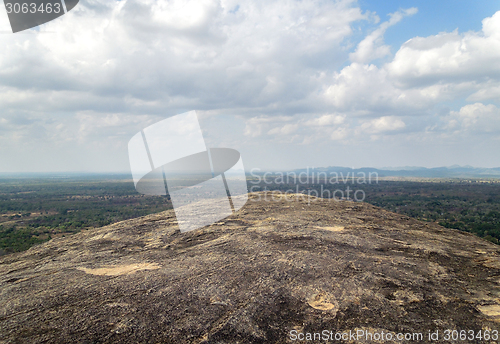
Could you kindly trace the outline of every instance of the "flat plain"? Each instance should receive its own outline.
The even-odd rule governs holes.
[[[78,176],[38,177],[0,177],[0,254],[23,251],[34,245],[55,238],[70,235],[86,229],[101,227],[121,221],[159,212],[173,208],[168,197],[140,195],[135,189],[129,175],[82,175]],[[401,178],[389,177],[364,184],[348,181],[335,184],[313,181],[302,183],[292,180],[287,183],[274,183],[268,184],[249,179],[248,184],[250,191],[278,191],[283,193],[289,191],[314,194],[327,190],[333,191],[338,190],[344,191],[348,187],[352,190],[362,190],[364,194],[364,201],[387,210],[423,221],[472,233],[498,245],[500,238],[500,184],[498,179],[477,179]],[[328,193],[323,194],[328,199]]]

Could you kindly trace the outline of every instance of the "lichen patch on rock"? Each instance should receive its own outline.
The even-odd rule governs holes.
[[[90,268],[80,267],[76,269],[84,272],[88,274],[96,275],[113,276],[128,274],[136,272],[142,270],[152,270],[159,269],[161,266],[155,263],[139,263],[137,264],[119,265],[103,267],[99,268]]]
[[[326,227],[316,227],[314,228],[325,230],[334,232],[338,232],[343,231],[345,227],[343,226],[328,226]]]
[[[336,308],[335,304],[330,302],[331,301],[331,297],[329,297],[323,293],[319,292],[311,297],[308,301],[309,306],[310,306],[316,309],[324,311],[330,311],[335,309]]]
[[[484,314],[495,319],[498,322],[500,322],[500,305],[496,304],[494,305],[492,305],[478,306],[478,310]]]

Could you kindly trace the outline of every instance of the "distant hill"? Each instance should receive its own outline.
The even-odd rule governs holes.
[[[500,178],[500,167],[494,168],[481,168],[469,166],[462,166],[455,165],[448,167],[441,167],[431,168],[408,166],[404,167],[390,168],[390,167],[378,169],[377,168],[365,167],[354,169],[347,167],[333,166],[327,167],[298,169],[291,172],[299,173],[304,172],[311,174],[322,172],[343,174],[342,175],[364,173],[376,172],[379,177],[410,177],[433,178]]]

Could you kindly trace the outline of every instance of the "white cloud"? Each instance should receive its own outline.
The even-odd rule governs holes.
[[[341,115],[327,114],[328,115],[323,115],[319,117],[308,120],[303,123],[307,126],[321,126],[338,125],[344,123],[345,119],[345,115]]]
[[[41,27],[39,33],[0,35],[0,161],[12,159],[22,147],[35,147],[40,152],[49,145],[52,156],[61,147],[61,154],[102,154],[98,160],[128,167],[114,158],[126,156],[126,142],[130,135],[157,120],[192,109],[207,110],[224,134],[219,136],[226,146],[233,144],[251,146],[286,142],[290,147],[349,144],[353,151],[362,150],[375,139],[383,137],[396,146],[411,137],[423,141],[431,138],[439,144],[440,135],[460,135],[466,133],[480,141],[482,132],[496,132],[500,91],[500,11],[484,20],[481,32],[445,32],[426,37],[415,37],[398,47],[390,47],[384,41],[385,30],[418,11],[414,8],[393,13],[389,20],[378,25],[356,44],[352,42],[355,23],[365,21],[372,25],[377,16],[361,10],[355,0],[268,1],[204,0],[115,1],[85,0],[66,15]],[[235,114],[237,119],[226,126],[214,117]],[[0,29],[5,28],[5,18],[0,17]],[[219,139],[218,135],[211,134],[211,140]],[[311,156],[323,154],[319,150]],[[397,52],[391,57],[391,49]]]
[[[280,127],[276,127],[270,130],[269,130],[268,134],[271,135],[289,135],[295,132],[296,132],[299,127],[299,125],[297,124],[285,124],[284,126]]]
[[[330,136],[331,140],[336,141],[345,140],[350,133],[348,128],[344,127],[339,127],[332,132]]]
[[[356,63],[352,64],[344,68],[339,72],[334,72],[332,84],[325,89],[325,100],[331,104],[340,111],[367,111],[379,107],[386,107],[397,101],[402,92],[393,86],[388,78],[386,71],[374,65],[368,65]]]
[[[466,98],[467,101],[480,101],[500,99],[500,82],[491,80],[493,81],[486,82],[480,85],[481,87],[477,91]]]
[[[270,141],[300,145],[308,145],[328,142],[332,140],[337,141],[345,139],[351,132],[345,116],[338,114],[319,114],[310,113],[306,114],[297,114],[293,116],[263,116],[245,119],[245,136],[252,138],[258,138],[262,141]]]
[[[196,108],[200,109],[260,107],[262,111],[293,106],[295,100],[305,99],[319,87],[317,76],[319,70],[328,69],[341,64],[344,57],[343,41],[352,33],[351,23],[365,18],[353,0],[324,1],[320,0],[300,2],[287,0],[243,2],[207,0],[143,1],[139,2],[127,0],[110,2],[88,1],[81,3],[64,17],[46,24],[40,30],[56,33],[11,35],[3,37],[3,48],[0,54],[0,84],[6,92],[22,93],[25,108],[33,104],[48,111],[63,107],[78,111],[88,110],[108,112],[111,106],[121,112],[159,112],[163,109]],[[37,96],[49,93],[60,101],[53,103]],[[64,97],[67,92],[75,92],[79,97]],[[0,97],[0,106],[7,105]]]
[[[445,119],[447,123],[446,128],[453,130],[454,133],[472,133],[476,132],[481,134],[488,133],[493,133],[497,134],[500,133],[500,109],[493,104],[485,105],[481,103],[475,103],[464,106],[458,111],[451,111],[449,117],[448,115]]]
[[[394,56],[393,60],[379,66],[355,62],[332,74],[331,83],[324,87],[324,99],[333,106],[335,110],[354,116],[366,116],[375,117],[408,115],[421,116],[427,115],[440,103],[466,99],[468,101],[498,101],[500,93],[500,31],[500,11],[483,21],[483,30],[479,32],[469,32],[461,34],[457,31],[426,37],[416,37],[404,43]]]
[[[292,118],[284,116],[275,117],[263,116],[255,117],[250,118],[245,121],[245,126],[244,135],[251,137],[256,137],[260,136],[265,132],[269,133],[275,129],[278,131],[277,126],[282,126],[284,122],[288,122],[292,120]]]
[[[419,10],[415,7],[390,14],[390,20],[382,23],[378,28],[364,38],[358,45],[355,51],[349,55],[351,62],[366,63],[376,59],[385,57],[391,54],[391,47],[383,44],[383,37],[387,29],[401,21],[406,16],[410,16],[416,14]]]
[[[500,11],[492,16],[483,20],[483,28],[481,32],[468,32],[461,34],[456,30],[450,33],[445,32],[434,36],[426,37],[415,37],[404,44],[396,54],[394,60],[386,66],[390,76],[402,84],[407,86],[423,86],[438,83],[450,83],[454,84],[471,81],[478,83],[482,83],[484,79],[489,80],[500,80],[500,66],[497,62],[500,58]]]
[[[405,123],[400,119],[396,117],[392,116],[385,116],[365,122],[361,125],[361,129],[366,132],[371,133],[379,134],[380,133],[395,131],[405,128]]]

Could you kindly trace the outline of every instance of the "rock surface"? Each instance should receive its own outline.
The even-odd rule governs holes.
[[[461,330],[498,330],[500,326],[500,247],[469,234],[388,212],[368,204],[303,198],[295,195],[277,196],[271,201],[270,194],[251,194],[246,206],[234,215],[210,226],[180,234],[173,211],[168,211],[53,240],[21,253],[0,257],[0,343],[292,343],[290,332],[301,333],[364,331],[391,333],[423,333],[423,342],[428,342],[428,331]],[[474,338],[459,343],[478,343],[483,341]],[[364,339],[354,341],[350,338],[342,342],[368,342]]]

